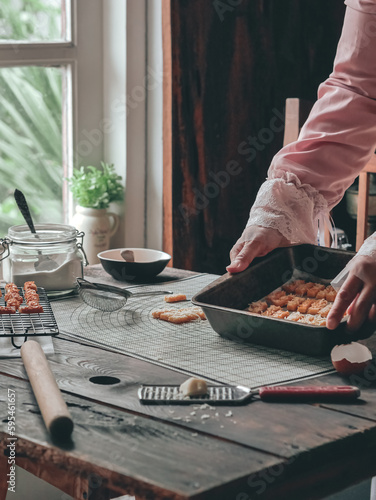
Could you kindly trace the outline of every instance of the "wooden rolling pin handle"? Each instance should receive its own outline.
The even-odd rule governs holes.
[[[73,430],[73,421],[49,365],[45,355],[39,343],[32,340],[28,340],[21,346],[21,354],[26,371],[45,424],[51,435],[61,440],[69,438]]]

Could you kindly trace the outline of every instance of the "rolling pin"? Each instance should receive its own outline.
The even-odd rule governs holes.
[[[49,365],[45,355],[39,343],[32,340],[28,340],[21,346],[21,356],[31,385],[45,424],[51,435],[61,440],[68,439],[73,431],[73,421]]]

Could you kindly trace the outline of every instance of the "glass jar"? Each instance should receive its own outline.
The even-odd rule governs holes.
[[[0,257],[3,262],[3,279],[9,282],[13,282],[18,286],[23,286],[25,281],[34,281],[39,286],[45,288],[49,295],[63,295],[70,292],[76,288],[76,277],[83,277],[83,265],[87,265],[85,254],[82,247],[84,232],[79,232],[73,226],[57,224],[35,224],[36,233],[31,233],[27,225],[13,226],[9,228],[7,237],[0,240],[4,250]]]

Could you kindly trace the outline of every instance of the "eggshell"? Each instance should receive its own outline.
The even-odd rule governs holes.
[[[336,345],[331,352],[331,360],[336,371],[343,375],[361,374],[372,359],[372,354],[366,346],[356,342],[352,342],[349,344]]]

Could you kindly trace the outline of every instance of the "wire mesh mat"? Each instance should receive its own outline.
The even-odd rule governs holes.
[[[207,320],[201,320],[180,324],[172,324],[152,317],[153,311],[171,306],[178,308],[190,306],[189,302],[166,304],[162,296],[130,298],[124,308],[110,313],[96,310],[86,305],[78,298],[55,302],[52,305],[60,330],[73,336],[78,339],[87,340],[123,353],[192,375],[197,375],[216,382],[246,386],[256,388],[263,385],[303,379],[334,371],[328,358],[313,357],[261,346],[239,343],[222,338],[213,330]],[[145,290],[167,289],[177,293],[185,293],[189,299],[219,276],[206,274],[161,284],[141,288]]]

